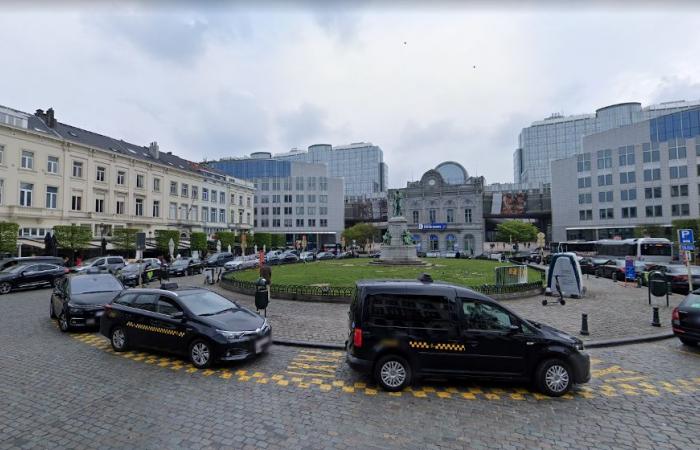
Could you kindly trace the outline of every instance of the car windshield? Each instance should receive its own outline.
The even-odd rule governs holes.
[[[208,261],[216,261],[221,254],[220,253],[216,253],[212,255],[208,258]]]
[[[71,280],[71,293],[74,295],[81,294],[105,292],[110,292],[121,291],[123,288],[121,284],[113,275],[84,275],[73,277]]]
[[[203,290],[185,294],[179,296],[180,301],[194,314],[200,316],[209,316],[218,314],[227,311],[240,309],[238,305],[227,299],[213,292]]]
[[[182,266],[187,266],[189,262],[189,260],[180,259],[173,262],[172,265],[173,267]]]

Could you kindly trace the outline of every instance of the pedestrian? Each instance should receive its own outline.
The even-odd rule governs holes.
[[[64,256],[63,259],[63,263],[65,267],[68,267],[69,265],[69,258],[66,256]]]
[[[78,255],[76,258],[76,266],[81,266],[83,261],[83,259],[81,255]]]

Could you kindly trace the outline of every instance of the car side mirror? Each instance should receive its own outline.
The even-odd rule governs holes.
[[[521,331],[521,327],[518,325],[510,325],[508,328],[508,332],[509,334],[513,334],[517,333]]]

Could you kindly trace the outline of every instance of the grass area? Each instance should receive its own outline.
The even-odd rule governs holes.
[[[289,285],[323,285],[349,287],[354,286],[355,281],[363,279],[416,279],[421,273],[428,273],[436,280],[467,286],[472,286],[495,283],[495,267],[509,265],[487,260],[447,259],[428,258],[423,260],[429,265],[418,267],[404,266],[396,267],[371,265],[368,258],[358,258],[329,261],[317,261],[312,263],[272,266],[272,279],[273,283]],[[234,273],[237,279],[248,281],[255,281],[258,277],[258,269]],[[529,268],[528,277],[530,282],[540,281],[540,274]]]

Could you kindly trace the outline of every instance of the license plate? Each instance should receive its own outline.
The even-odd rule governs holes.
[[[91,325],[95,325],[95,319],[87,319],[86,321],[86,325],[91,326]]]
[[[256,341],[255,346],[255,352],[257,353],[261,353],[266,346],[270,343],[270,338],[271,337],[267,336]]]
[[[95,313],[95,317],[98,318],[102,316],[104,312],[105,311],[98,311],[96,312]]]

